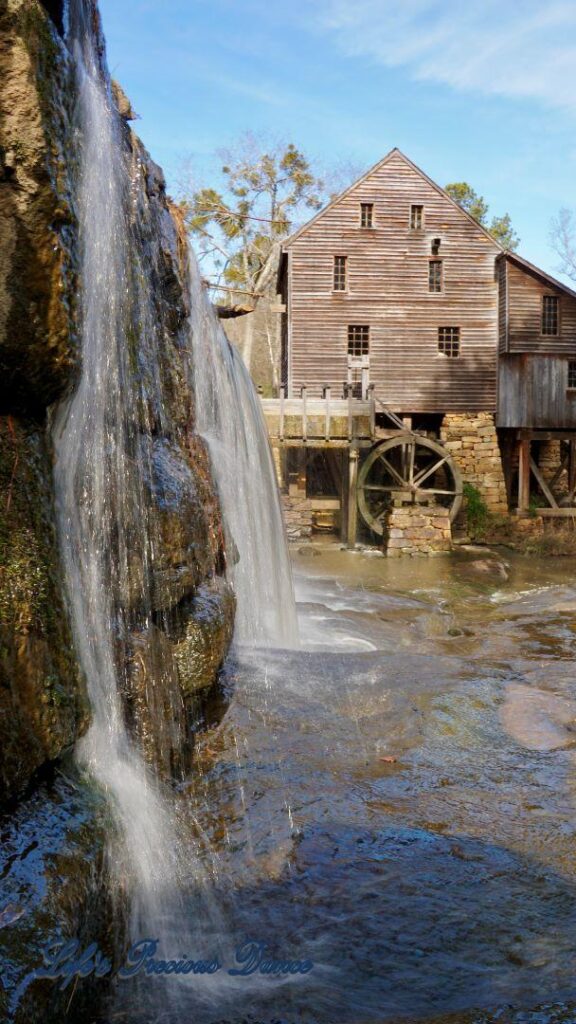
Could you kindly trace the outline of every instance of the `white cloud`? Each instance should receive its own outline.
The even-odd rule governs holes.
[[[406,67],[415,79],[442,83],[457,89],[484,94],[538,100],[550,105],[576,110],[576,3],[572,0],[553,0],[547,7],[538,0],[424,0],[313,0],[319,26],[335,36],[341,49],[351,56],[363,56],[390,67]]]

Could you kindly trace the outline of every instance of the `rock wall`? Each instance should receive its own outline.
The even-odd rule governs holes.
[[[284,518],[288,540],[292,541],[311,537],[313,524],[313,501],[301,495],[282,494],[282,501]]]
[[[451,547],[451,525],[448,511],[441,507],[408,506],[390,509],[386,520],[384,532],[384,551],[387,557],[393,557],[436,554],[449,551]]]
[[[36,773],[71,747],[90,719],[85,690],[73,652],[55,534],[49,409],[74,387],[79,368],[79,251],[74,186],[78,160],[73,130],[75,95],[70,55],[62,39],[61,5],[27,0],[1,0],[0,7],[0,528],[0,803],[23,795]],[[154,438],[152,463],[146,488],[157,556],[150,579],[142,580],[147,568],[135,557],[125,602],[136,609],[144,583],[153,595],[155,621],[145,634],[135,628],[131,645],[126,712],[150,760],[157,763],[162,742],[150,737],[144,709],[151,705],[150,666],[156,671],[161,651],[162,672],[153,687],[167,690],[159,699],[169,731],[177,702],[186,706],[193,671],[202,687],[211,684],[229,646],[233,623],[233,598],[223,578],[225,561],[220,514],[204,444],[194,431],[194,405],[189,382],[187,239],[166,194],[164,177],[129,126],[130,106],[118,88],[114,95],[123,120],[122,143],[130,170],[133,202],[131,230],[150,270],[145,285],[154,296],[154,314],[163,336],[160,361],[144,336],[132,338],[131,366],[143,396],[142,427]],[[161,376],[161,393],[154,383]]]
[[[491,513],[506,514],[508,510],[506,488],[498,439],[492,413],[482,412],[478,413],[449,413],[444,416],[441,428],[440,439],[460,469],[464,480],[478,489]]]

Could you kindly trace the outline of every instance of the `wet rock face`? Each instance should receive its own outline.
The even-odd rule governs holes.
[[[41,765],[58,757],[66,747],[71,746],[88,723],[88,707],[83,683],[79,673],[64,605],[55,534],[50,452],[43,427],[9,417],[0,417],[0,804],[21,794],[34,773]]]
[[[80,368],[79,241],[74,199],[78,172],[78,140],[74,135],[74,77],[70,55],[62,38],[62,4],[46,0],[0,0],[0,418],[0,656],[0,802],[22,795],[37,771],[72,745],[89,722],[88,702],[72,646],[54,525],[49,407],[64,398],[74,386]],[[195,673],[197,687],[210,686],[223,660],[232,633],[233,599],[221,576],[225,563],[220,512],[204,443],[195,432],[193,396],[190,387],[188,329],[189,304],[187,238],[177,213],[167,196],[164,177],[128,124],[134,113],[120,86],[112,86],[120,117],[121,141],[130,182],[131,287],[150,296],[153,329],[136,321],[128,339],[133,391],[141,396],[134,413],[133,433],[151,455],[143,491],[153,559],[143,540],[136,541],[124,600],[129,633],[122,659],[131,660],[126,714],[148,760],[167,775],[183,758],[158,755],[166,736],[170,737]],[[202,604],[202,626],[188,637],[185,651],[163,625],[185,609],[190,622]],[[217,590],[219,599],[203,604],[205,588]],[[151,629],[145,608],[151,606],[160,621]],[[184,761],[189,737],[182,733]],[[160,331],[160,347],[153,339]]]
[[[77,261],[77,238],[71,188],[72,169],[65,156],[71,152],[71,99],[68,61],[55,24],[39,4],[22,0],[6,0],[0,7],[0,226],[0,412],[39,413],[65,391],[77,366],[78,354],[75,308]]]
[[[217,577],[199,588],[191,600],[183,602],[175,611],[172,621],[168,623],[168,634],[173,638],[175,645],[175,655],[182,692],[187,698],[211,684],[229,646],[232,636],[234,609],[234,599],[226,582]]]
[[[106,934],[107,916],[111,913],[110,900],[103,887],[103,798],[90,791],[75,773],[73,766],[67,766],[71,781],[58,778],[43,786],[8,819],[2,820],[2,842],[0,846],[0,960],[2,964],[2,983],[0,987],[0,1020],[14,1024],[57,1024],[64,1020],[89,1020],[102,995],[102,981],[86,979],[78,986],[71,1004],[71,986],[63,992],[53,980],[31,978],[32,970],[43,965],[45,949],[56,941],[78,939],[84,948],[95,940],[109,957],[115,953]],[[123,922],[117,915],[115,921],[118,943],[123,942]]]

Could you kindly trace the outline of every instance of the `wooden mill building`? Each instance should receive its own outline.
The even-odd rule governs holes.
[[[456,514],[463,478],[479,488],[492,511],[526,510],[535,493],[547,514],[572,514],[576,481],[576,293],[512,252],[504,252],[495,240],[435,183],[396,148],[285,242],[280,265],[279,288],[281,299],[281,396],[264,402],[272,439],[280,452],[288,498],[306,500],[321,526],[322,514],[347,509],[345,534],[355,533],[356,489],[363,526],[379,533],[383,499],[434,501],[433,492]],[[386,444],[386,452],[362,473],[376,447]],[[442,448],[444,456],[420,450],[427,441]]]

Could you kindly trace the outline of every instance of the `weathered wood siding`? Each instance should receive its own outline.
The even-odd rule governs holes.
[[[526,270],[514,265],[513,261],[506,258],[508,287],[508,352],[513,353],[528,352],[573,353],[576,358],[576,300],[561,290],[538,278]],[[541,332],[542,320],[542,299],[544,295],[557,295],[559,300],[559,336],[543,336]]]
[[[290,257],[289,308],[290,382],[294,395],[303,384],[318,395],[323,384],[331,385],[335,396],[347,379],[347,328],[350,323],[370,325],[370,378],[376,388],[376,395],[397,411],[495,410],[498,336],[498,292],[495,263],[498,247],[396,150],[374,172],[309,225],[289,246]],[[460,326],[462,354],[454,360],[438,353],[438,330],[442,326]],[[428,266],[433,238],[441,238],[439,257],[443,262],[443,291],[437,295],[428,291]],[[347,255],[347,291],[333,292],[333,256]],[[374,203],[374,228],[360,228],[360,202]],[[423,230],[409,229],[410,204],[424,205]]]
[[[498,304],[498,322],[499,352],[504,354],[508,349],[508,284],[507,277],[508,265],[506,259],[501,257],[497,262],[497,275],[499,291]]]
[[[498,427],[543,429],[576,428],[576,392],[567,390],[569,359],[565,356],[530,354],[501,355],[499,371],[499,392],[497,422]]]

